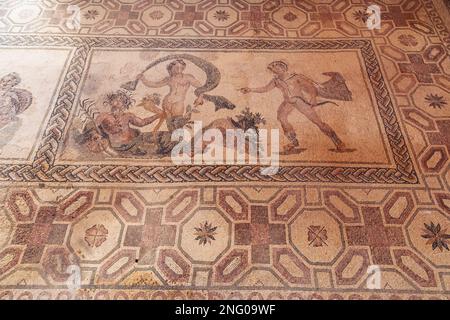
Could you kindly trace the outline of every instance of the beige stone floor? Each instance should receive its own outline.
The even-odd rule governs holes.
[[[450,295],[450,6],[443,0],[165,0],[60,0],[32,1],[6,0],[0,2],[0,298],[9,299],[299,299],[448,299]],[[165,139],[176,124],[171,121],[196,121],[221,129],[256,127],[279,133],[279,170],[267,175],[267,163],[175,163],[169,152],[174,148]],[[368,30],[366,8],[376,3],[381,11],[381,29]],[[146,80],[137,81],[135,89],[125,85],[143,73]],[[286,153],[282,147],[297,140],[300,145]],[[315,95],[323,104],[313,107],[307,104]],[[273,138],[268,145],[272,151],[278,140]],[[200,93],[204,103],[194,106]],[[176,118],[178,107],[183,116]]]

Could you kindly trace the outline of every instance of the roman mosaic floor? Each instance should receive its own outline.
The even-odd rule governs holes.
[[[450,295],[450,5],[446,0],[148,0],[4,0],[0,2],[0,299],[448,299]],[[169,139],[176,128],[188,130],[199,121],[221,134],[227,129],[256,129],[261,137],[264,128],[279,133],[279,170],[262,163],[214,162],[174,162],[171,153],[178,145]],[[365,11],[373,3],[381,9],[381,28],[369,29],[366,22],[374,17]],[[271,138],[267,150],[276,147]],[[251,142],[243,142],[247,154]]]

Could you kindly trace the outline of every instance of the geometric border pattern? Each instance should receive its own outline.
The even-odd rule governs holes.
[[[435,257],[431,247],[427,250],[418,249],[408,236],[410,224],[416,219],[416,213],[434,211],[448,219],[436,205],[424,206],[404,192],[407,188],[397,190],[381,189],[375,200],[349,186],[337,192],[326,186],[317,189],[316,195],[310,194],[307,187],[280,189],[265,197],[263,202],[251,196],[256,188],[231,188],[224,186],[210,187],[163,187],[158,190],[159,198],[147,192],[154,189],[142,188],[112,189],[100,196],[101,188],[66,189],[57,197],[44,197],[38,187],[24,189],[10,188],[5,191],[5,211],[12,225],[17,225],[16,234],[32,221],[39,219],[39,212],[55,212],[54,221],[40,221],[60,230],[58,237],[41,238],[39,260],[25,260],[27,245],[37,245],[16,240],[21,238],[14,235],[0,251],[0,258],[10,254],[9,262],[2,266],[0,280],[4,280],[18,272],[28,270],[39,275],[41,283],[0,284],[0,295],[16,294],[47,291],[47,295],[67,295],[85,299],[86,292],[96,294],[130,291],[132,296],[143,290],[149,295],[164,292],[165,297],[185,289],[203,296],[213,292],[227,298],[232,289],[236,295],[243,295],[262,290],[262,298],[276,294],[283,297],[300,296],[313,298],[323,296],[361,299],[371,297],[394,298],[415,296],[446,297],[450,292],[449,283],[448,261],[444,261],[437,267],[429,258]],[[322,221],[319,212],[331,216],[338,226],[342,245],[332,260],[319,262],[310,260],[307,246],[299,246],[291,236],[307,231],[307,223],[296,229],[292,225],[304,214],[305,210],[315,210],[315,221]],[[193,236],[192,230],[183,227],[201,208],[213,208],[226,218],[216,238],[229,235],[232,245],[218,250],[216,258],[210,261],[198,261],[190,258],[201,246],[183,250],[181,238]],[[120,220],[122,230],[108,246],[103,258],[94,261],[72,247],[84,234],[76,225],[87,220],[90,214],[105,211],[115,220]],[[241,226],[252,221],[255,212],[265,213],[273,236],[268,237],[267,261],[252,262],[256,242],[242,243]],[[369,264],[378,264],[383,272],[395,278],[384,277],[382,290],[372,290],[363,286],[367,279],[366,269]],[[81,291],[71,292],[67,290],[66,281],[69,275],[65,267],[68,263],[79,265],[84,275]],[[386,231],[393,239],[377,245],[371,242],[370,233],[377,232],[377,219],[366,219],[378,215]],[[137,242],[127,234],[136,234],[145,224],[168,242],[145,238]],[[266,283],[247,282],[251,275],[261,271],[259,276],[271,280]],[[156,259],[143,261],[150,244]],[[140,271],[152,275],[152,281],[138,280]],[[401,215],[396,216],[397,204],[403,201],[407,203]],[[18,201],[26,204],[27,210],[20,209],[15,205]],[[158,216],[158,221],[148,221],[145,215]],[[379,260],[381,249],[388,258]],[[336,207],[333,198],[345,206]],[[101,222],[109,229],[108,218]],[[133,206],[123,206],[123,199]],[[327,247],[318,247],[313,250],[322,250]],[[291,201],[293,195],[298,201]],[[229,224],[235,232],[230,232]],[[316,256],[324,257],[316,251]]]
[[[358,300],[418,300],[422,299],[427,300],[450,300],[449,294],[440,294],[434,293],[426,294],[422,293],[418,294],[404,293],[374,293],[346,292],[306,290],[301,292],[278,290],[266,290],[262,289],[254,290],[214,290],[194,289],[182,290],[165,288],[164,290],[150,289],[98,289],[82,290],[75,292],[67,290],[24,289],[14,288],[14,290],[8,290],[0,291],[0,299],[8,300],[31,300],[35,299],[48,300],[136,300],[140,299],[149,300],[173,300],[177,299],[182,300],[230,300],[234,299],[245,300]]]

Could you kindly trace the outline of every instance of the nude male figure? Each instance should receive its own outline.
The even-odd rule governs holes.
[[[240,91],[245,94],[252,92],[259,93],[265,93],[277,88],[282,92],[284,99],[277,112],[277,118],[280,122],[284,133],[290,142],[283,148],[286,153],[300,146],[299,144],[295,130],[289,120],[290,113],[295,109],[301,113],[309,120],[317,126],[325,135],[331,139],[338,152],[344,152],[347,150],[344,142],[340,139],[336,133],[329,125],[322,121],[313,108],[317,105],[317,101],[318,91],[315,83],[310,79],[303,75],[295,73],[288,72],[288,64],[282,61],[274,61],[268,65],[268,68],[274,75],[273,79],[265,86],[257,88],[241,88]]]
[[[127,110],[131,106],[132,101],[129,95],[122,91],[118,91],[108,94],[104,102],[104,104],[110,108],[110,112],[101,112],[95,119],[96,125],[107,135],[110,143],[113,148],[120,148],[132,144],[134,139],[136,139],[141,133],[136,129],[129,126],[131,125],[141,127],[147,126],[155,121],[158,117],[157,115],[151,116],[143,119],[138,117]]]
[[[155,81],[148,80],[142,73],[137,76],[137,79],[142,81],[143,84],[151,88],[158,88],[168,86],[170,90],[168,94],[164,98],[162,102],[162,108],[166,118],[166,123],[170,132],[183,126],[184,115],[185,111],[185,101],[188,90],[191,86],[195,88],[201,87],[203,85],[193,75],[184,73],[187,64],[181,59],[177,59],[167,66],[168,76],[161,80]],[[201,95],[194,101],[194,107],[203,104],[203,99]]]

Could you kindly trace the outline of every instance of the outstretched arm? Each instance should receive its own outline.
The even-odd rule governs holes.
[[[151,81],[145,78],[146,77],[142,74],[139,74],[137,77],[138,80],[142,81],[142,83],[148,87],[153,88],[157,88],[162,87],[168,84],[169,78],[170,77],[167,77],[159,81]]]
[[[198,88],[202,86],[202,83],[192,75],[188,74],[190,75],[187,75],[187,77],[190,83],[193,87]]]
[[[270,91],[276,87],[275,84],[274,80],[271,80],[268,84],[262,87],[254,88],[242,88],[240,89],[241,93],[246,94],[251,92],[258,93],[264,93]]]
[[[192,75],[188,75],[188,78],[191,85],[196,88],[200,88],[202,85],[203,84]],[[203,94],[200,94],[197,98],[194,103],[194,106],[202,105],[204,103],[203,98]]]
[[[150,124],[159,118],[160,118],[161,115],[157,114],[143,119],[136,116],[135,115],[131,116],[130,121],[130,123],[134,125],[139,127],[143,127]]]

